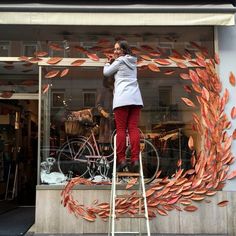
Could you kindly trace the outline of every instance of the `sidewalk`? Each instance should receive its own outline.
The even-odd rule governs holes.
[[[28,234],[27,232],[26,236],[107,236],[107,234],[36,234],[32,233]],[[228,236],[230,235],[220,234],[151,234],[151,236]],[[139,236],[136,234],[117,234],[115,235],[124,236]],[[146,236],[146,234],[142,234],[142,236]]]
[[[108,234],[55,234],[35,234],[34,231],[34,224],[25,235],[26,236],[108,236]],[[231,236],[233,235],[221,234],[157,234],[151,233],[151,236]],[[115,235],[124,236],[139,236],[136,234],[117,234]],[[146,236],[146,234],[142,234],[142,236]]]

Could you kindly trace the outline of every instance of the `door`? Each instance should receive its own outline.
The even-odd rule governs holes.
[[[19,205],[35,205],[35,198],[37,178],[37,148],[38,126],[38,100],[32,99],[20,99],[1,99],[0,102],[0,200],[13,200]]]

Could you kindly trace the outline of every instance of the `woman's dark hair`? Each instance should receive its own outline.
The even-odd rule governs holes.
[[[128,42],[124,40],[120,40],[120,41],[115,42],[118,44],[119,44],[120,47],[123,51],[124,55],[129,54],[129,55],[133,55],[132,51],[129,45],[128,46]]]

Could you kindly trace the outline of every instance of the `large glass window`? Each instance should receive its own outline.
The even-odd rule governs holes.
[[[160,27],[146,28],[141,32],[137,30],[128,28],[120,35],[111,36],[112,32],[106,36],[94,35],[94,37],[83,35],[83,40],[79,42],[69,42],[70,48],[70,57],[75,58],[81,58],[77,65],[71,67],[72,58],[68,67],[64,64],[60,66],[43,66],[41,102],[42,100],[41,147],[41,182],[47,184],[60,183],[71,177],[80,175],[89,179],[99,175],[103,177],[110,177],[112,168],[112,156],[108,156],[112,153],[112,134],[115,127],[112,118],[112,82],[104,83],[102,72],[105,58],[113,51],[113,43],[118,38],[124,38],[128,40],[138,58],[138,79],[144,102],[139,125],[142,136],[145,140],[142,147],[146,156],[144,166],[147,179],[156,173],[156,166],[162,171],[160,176],[172,176],[180,165],[186,170],[191,168],[191,152],[188,146],[188,140],[191,135],[196,141],[196,153],[201,145],[199,136],[192,128],[192,112],[198,113],[197,108],[188,107],[183,101],[182,97],[195,101],[195,93],[189,80],[183,79],[184,75],[189,73],[189,69],[196,67],[196,60],[203,55],[205,59],[212,58],[214,49],[213,27]],[[109,116],[105,122],[100,109],[101,102]],[[107,156],[108,161],[105,166],[95,158],[99,156]],[[53,180],[49,178],[50,173],[57,173],[59,178]],[[57,70],[54,75],[47,74],[53,70]],[[96,142],[90,137],[93,133]],[[64,69],[69,69],[66,74]],[[96,153],[98,148],[100,152]]]
[[[0,57],[8,57],[10,54],[10,42],[8,41],[0,41]]]

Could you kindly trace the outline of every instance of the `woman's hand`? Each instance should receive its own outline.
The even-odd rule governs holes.
[[[114,56],[108,56],[108,63],[112,64],[113,63],[115,59]]]

